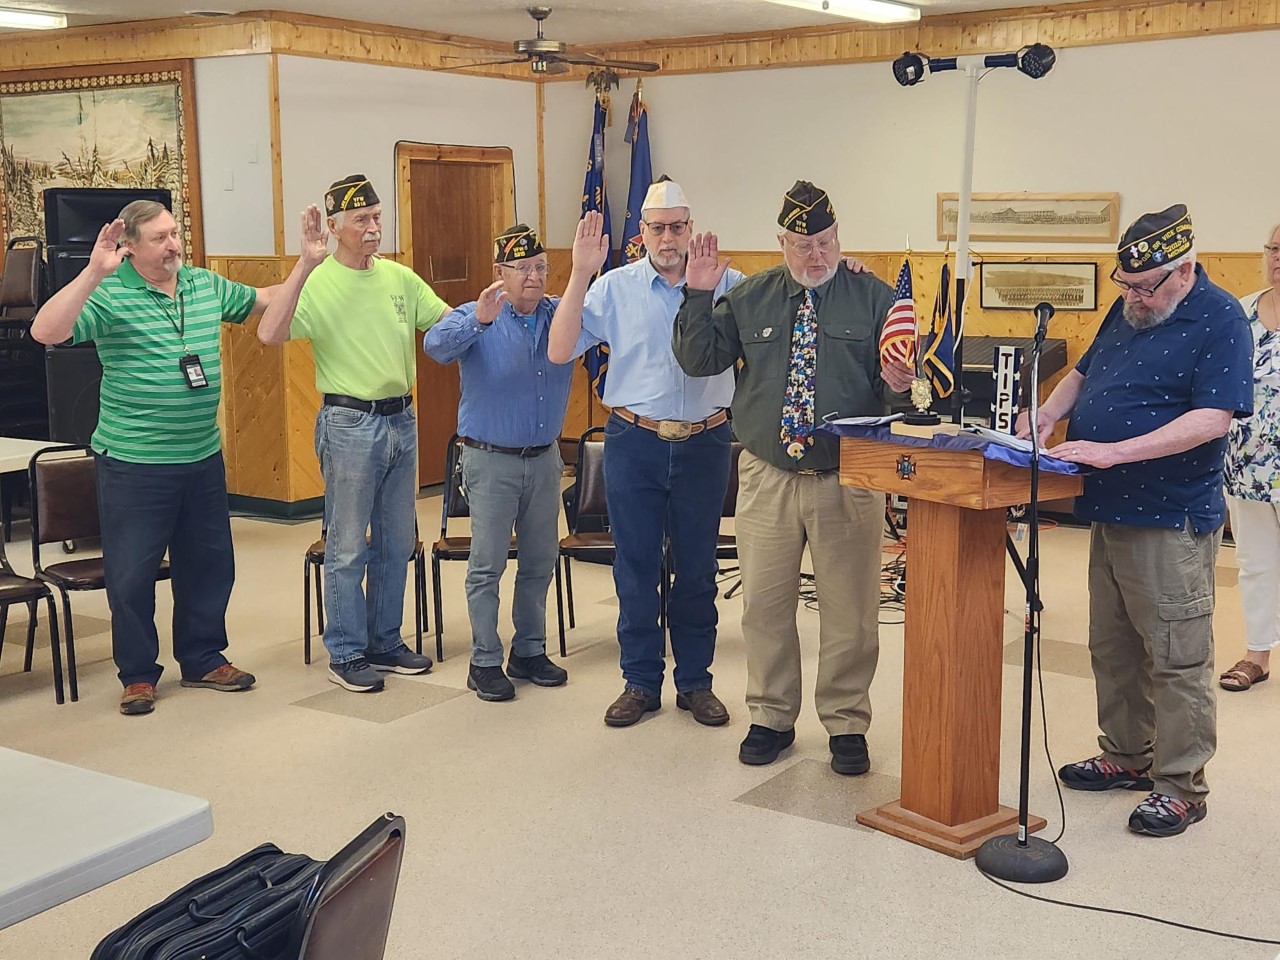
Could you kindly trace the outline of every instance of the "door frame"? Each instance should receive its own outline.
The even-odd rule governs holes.
[[[513,150],[508,147],[478,147],[401,141],[396,145],[397,187],[397,219],[398,247],[400,262],[413,269],[413,221],[411,189],[411,166],[414,161],[481,164],[489,166],[492,179],[493,196],[502,200],[501,208],[495,205],[491,212],[491,236],[497,236],[515,221],[515,187]]]

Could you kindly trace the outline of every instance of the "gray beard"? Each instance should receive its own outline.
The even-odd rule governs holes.
[[[1148,315],[1141,317],[1135,316],[1129,303],[1125,303],[1123,307],[1123,316],[1133,329],[1140,331],[1150,329],[1160,325],[1169,319],[1177,309],[1177,303],[1164,311],[1148,313]]]

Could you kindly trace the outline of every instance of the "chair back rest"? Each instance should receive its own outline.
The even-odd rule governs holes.
[[[462,444],[456,433],[450,439],[446,452],[444,488],[441,521],[441,536],[445,535],[448,518],[465,518],[470,516],[469,507],[462,486],[461,459]]]
[[[595,428],[583,435],[579,444],[575,483],[576,491],[575,532],[583,520],[589,518],[605,518],[608,514],[604,472],[604,440],[587,438],[599,428]]]
[[[731,462],[728,482],[721,514],[722,518],[730,518],[736,516],[736,507],[739,484],[738,471],[741,453],[744,446],[736,440],[731,442]]]
[[[0,276],[0,312],[26,308],[32,314],[40,306],[43,275],[42,243],[37,237],[15,237],[10,242],[5,254],[3,272]]]
[[[405,820],[389,812],[374,822],[331,859],[320,871],[297,913],[289,948],[284,955],[299,960],[383,960],[404,850]]]
[[[41,449],[30,459],[29,478],[32,506],[32,537],[33,551],[38,551],[39,545],[57,542],[98,538],[100,533],[95,461],[92,453],[87,447],[67,445]],[[80,456],[54,456],[78,451]]]

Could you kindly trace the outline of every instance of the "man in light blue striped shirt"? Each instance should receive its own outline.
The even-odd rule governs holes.
[[[580,222],[573,248],[573,271],[552,325],[549,358],[565,363],[584,348],[601,342],[609,344],[609,365],[603,402],[613,410],[605,429],[605,477],[610,523],[617,551],[613,571],[620,609],[617,630],[625,689],[604,715],[608,726],[629,726],[660,707],[664,668],[659,589],[667,541],[676,578],[666,604],[678,705],[704,725],[726,724],[729,712],[711,690],[717,620],[715,551],[731,461],[731,433],[726,414],[734,392],[733,371],[706,378],[692,378],[682,372],[670,347],[674,319],[682,301],[692,221],[688,202],[679,186],[666,178],[651,186],[642,208],[641,234],[648,256],[606,273],[587,288],[610,251],[599,213],[588,213]],[[716,291],[717,297],[744,277],[739,271],[727,270]]]
[[[558,554],[558,521],[562,467],[557,441],[563,423],[573,374],[572,364],[553,364],[547,357],[548,334],[557,299],[545,296],[548,258],[535,232],[522,222],[495,238],[495,280],[476,301],[457,308],[428,330],[423,341],[426,352],[440,363],[459,363],[462,391],[458,414],[462,478],[471,518],[472,540],[465,585],[473,636],[468,685],[482,701],[506,701],[516,696],[510,676],[542,686],[559,686],[567,680],[567,672],[546,657],[546,597]],[[503,646],[498,633],[499,584],[507,563],[513,529],[519,546],[512,614],[514,632],[506,672],[502,670]]]

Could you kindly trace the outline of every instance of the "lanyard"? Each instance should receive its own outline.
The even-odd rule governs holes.
[[[184,352],[189,352],[185,339],[185,318],[184,299],[181,290],[178,289],[176,298],[178,319],[176,321],[173,316],[166,311],[166,316],[178,335],[183,347]]]

